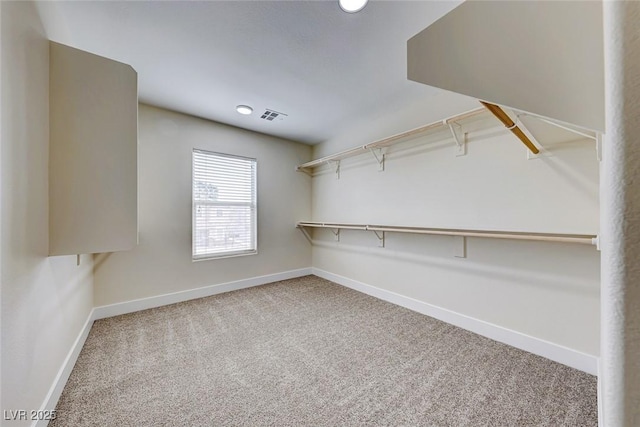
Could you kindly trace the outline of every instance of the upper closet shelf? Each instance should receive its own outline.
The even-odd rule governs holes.
[[[308,172],[316,167],[327,163],[334,162],[350,157],[355,156],[367,151],[371,151],[380,165],[380,169],[383,170],[384,160],[384,153],[374,151],[385,148],[413,136],[427,133],[431,131],[440,131],[445,125],[450,128],[456,142],[462,144],[461,137],[456,132],[453,124],[459,124],[466,119],[470,119],[482,115],[489,116],[484,108],[479,108],[435,122],[404,132],[364,145],[356,147],[331,155],[320,158],[297,166],[295,170],[299,171]]]
[[[309,173],[316,167],[326,164],[333,164],[338,178],[340,171],[340,160],[362,154],[367,151],[372,153],[379,165],[379,170],[384,170],[385,150],[386,148],[413,136],[434,133],[448,128],[452,137],[456,144],[456,156],[466,155],[466,150],[464,134],[461,131],[462,125],[473,119],[477,120],[494,116],[526,146],[530,155],[535,156],[543,148],[520,120],[520,116],[529,116],[561,128],[581,136],[595,140],[598,153],[598,159],[600,159],[600,138],[598,133],[591,131],[578,130],[573,126],[524,112],[513,110],[510,115],[501,106],[481,101],[482,107],[447,118],[364,145],[356,147],[314,160],[297,166],[295,170]]]

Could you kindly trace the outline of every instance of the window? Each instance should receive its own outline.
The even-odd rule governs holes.
[[[193,205],[193,224],[192,257],[194,261],[213,258],[253,254],[257,253],[256,163],[255,159],[246,158],[193,149],[193,187],[192,191]]]

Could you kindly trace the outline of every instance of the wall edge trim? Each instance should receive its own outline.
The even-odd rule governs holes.
[[[98,306],[94,308],[95,313],[94,320],[106,318],[135,312],[205,297],[227,292],[258,286],[270,283],[304,276],[312,274],[312,267],[307,267],[278,273],[260,276],[207,286],[171,293],[137,299],[108,305]]]
[[[488,338],[537,355],[593,375],[598,375],[598,368],[599,358],[570,348],[474,318],[406,296],[320,269],[314,267],[312,270],[314,275],[385,301],[437,319]]]

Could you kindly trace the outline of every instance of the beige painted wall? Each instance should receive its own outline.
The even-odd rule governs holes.
[[[470,228],[567,233],[598,233],[598,165],[593,142],[586,140],[570,141],[574,137],[531,123],[551,156],[528,161],[525,147],[496,121],[494,127],[468,127],[468,155],[455,158],[454,142],[447,134],[441,140],[419,138],[390,148],[384,172],[378,172],[372,156],[359,156],[342,161],[340,180],[327,168],[318,169],[312,183],[313,221],[341,222],[455,228]],[[375,234],[356,231],[344,231],[338,243],[328,230],[315,232],[318,243],[313,250],[313,266],[318,268],[545,340],[593,355],[599,355],[599,252],[592,246],[479,239],[468,238],[466,259],[454,258],[454,239],[450,237],[387,234],[386,248],[378,248]],[[455,94],[444,93],[370,124],[355,124],[350,132],[315,147],[314,158],[397,133],[398,122],[407,130],[439,119],[477,105],[477,101]],[[359,133],[370,139],[358,138]]]
[[[50,231],[49,254],[54,255],[65,255],[109,252],[132,249],[137,243],[137,73],[128,65],[51,41],[50,48],[50,102],[49,211]]]
[[[311,148],[302,144],[271,137],[141,104],[139,113],[139,245],[131,251],[99,255],[95,256],[95,305],[99,306],[297,269],[311,267],[311,249],[304,237],[295,227],[296,220],[310,216],[310,178],[293,170],[296,164],[309,160]],[[258,254],[254,255],[195,262],[191,261],[191,155],[194,148],[256,158],[258,163]]]
[[[412,80],[492,102],[572,123],[591,129],[604,130],[604,76],[602,14],[602,2],[598,1],[466,1],[408,41],[408,77]]]
[[[80,267],[76,266],[76,257],[48,257],[48,187],[49,101],[48,96],[49,44],[34,6],[32,2],[1,2],[2,97],[1,112],[2,121],[1,140],[1,294],[2,410],[33,409],[40,408],[63,362],[86,320],[92,307],[92,258],[83,255]],[[31,422],[7,422],[7,425],[27,425]]]

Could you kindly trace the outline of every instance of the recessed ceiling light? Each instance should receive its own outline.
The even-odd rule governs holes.
[[[369,0],[339,0],[339,4],[342,10],[348,13],[353,13],[358,12],[364,8]]]
[[[245,105],[239,105],[236,107],[236,111],[241,114],[246,115],[250,115],[253,111],[252,107]]]

